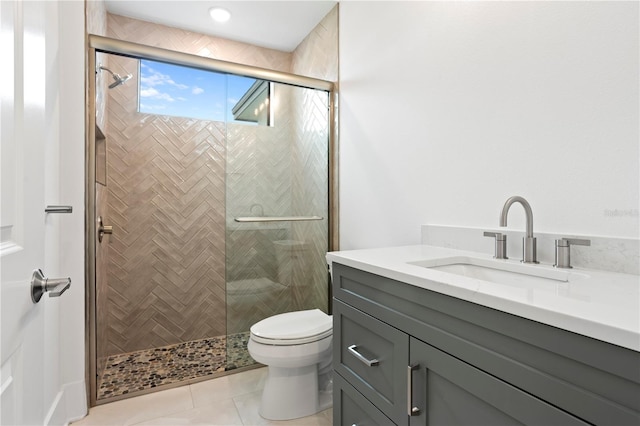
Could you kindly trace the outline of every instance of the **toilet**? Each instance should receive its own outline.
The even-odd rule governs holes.
[[[250,337],[248,345],[249,354],[258,362],[268,366],[268,373],[263,392],[259,412],[263,418],[271,420],[288,420],[308,416],[329,408],[332,404],[332,317],[317,309],[278,314],[258,322],[250,328]]]

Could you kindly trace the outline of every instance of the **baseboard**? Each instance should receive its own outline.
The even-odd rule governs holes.
[[[45,418],[44,425],[58,426],[61,425],[67,425],[72,422],[80,419],[86,416],[88,412],[84,380],[81,381],[65,384],[55,398]]]

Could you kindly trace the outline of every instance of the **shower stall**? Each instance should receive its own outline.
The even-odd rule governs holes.
[[[332,87],[329,82],[264,70],[91,35],[89,67],[96,72],[90,76],[87,159],[87,301],[90,308],[88,349],[91,405],[204,379],[255,366],[246,349],[250,326],[261,319],[283,312],[317,308],[327,312],[329,305],[328,275],[324,257],[334,241]]]

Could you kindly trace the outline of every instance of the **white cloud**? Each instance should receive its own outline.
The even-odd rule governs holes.
[[[204,89],[201,88],[197,86],[194,86],[192,89],[192,94],[197,95],[198,95],[204,92]]]
[[[176,100],[168,94],[160,92],[154,88],[152,87],[150,88],[141,88],[140,92],[140,96],[144,98],[148,98],[165,100],[169,102],[172,102]]]
[[[165,93],[161,93],[155,98],[165,100],[171,102],[172,102],[176,100],[169,95],[170,94]]]
[[[157,71],[147,66],[143,66],[146,70],[145,75],[141,76],[140,83],[147,86],[168,85],[175,87],[182,90],[186,89],[190,86],[175,82],[170,76]]]
[[[174,86],[179,89],[183,90],[188,88],[190,86],[178,83],[177,83],[173,80],[168,78],[167,83]]]
[[[143,97],[153,97],[159,94],[159,93],[156,89],[152,88],[144,88],[140,90],[140,96]]]

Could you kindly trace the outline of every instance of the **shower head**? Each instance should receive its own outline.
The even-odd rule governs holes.
[[[117,74],[113,74],[115,75],[113,76],[115,81],[107,87],[110,89],[114,88],[120,85],[125,83],[127,81],[132,78],[132,74],[128,74],[128,75],[122,77]]]
[[[109,85],[109,89],[111,89],[123,84],[127,81],[132,78],[132,74],[129,74],[124,76],[120,76],[120,75],[101,65],[100,64],[99,69],[100,70],[104,70],[108,72],[113,76],[114,82]]]

